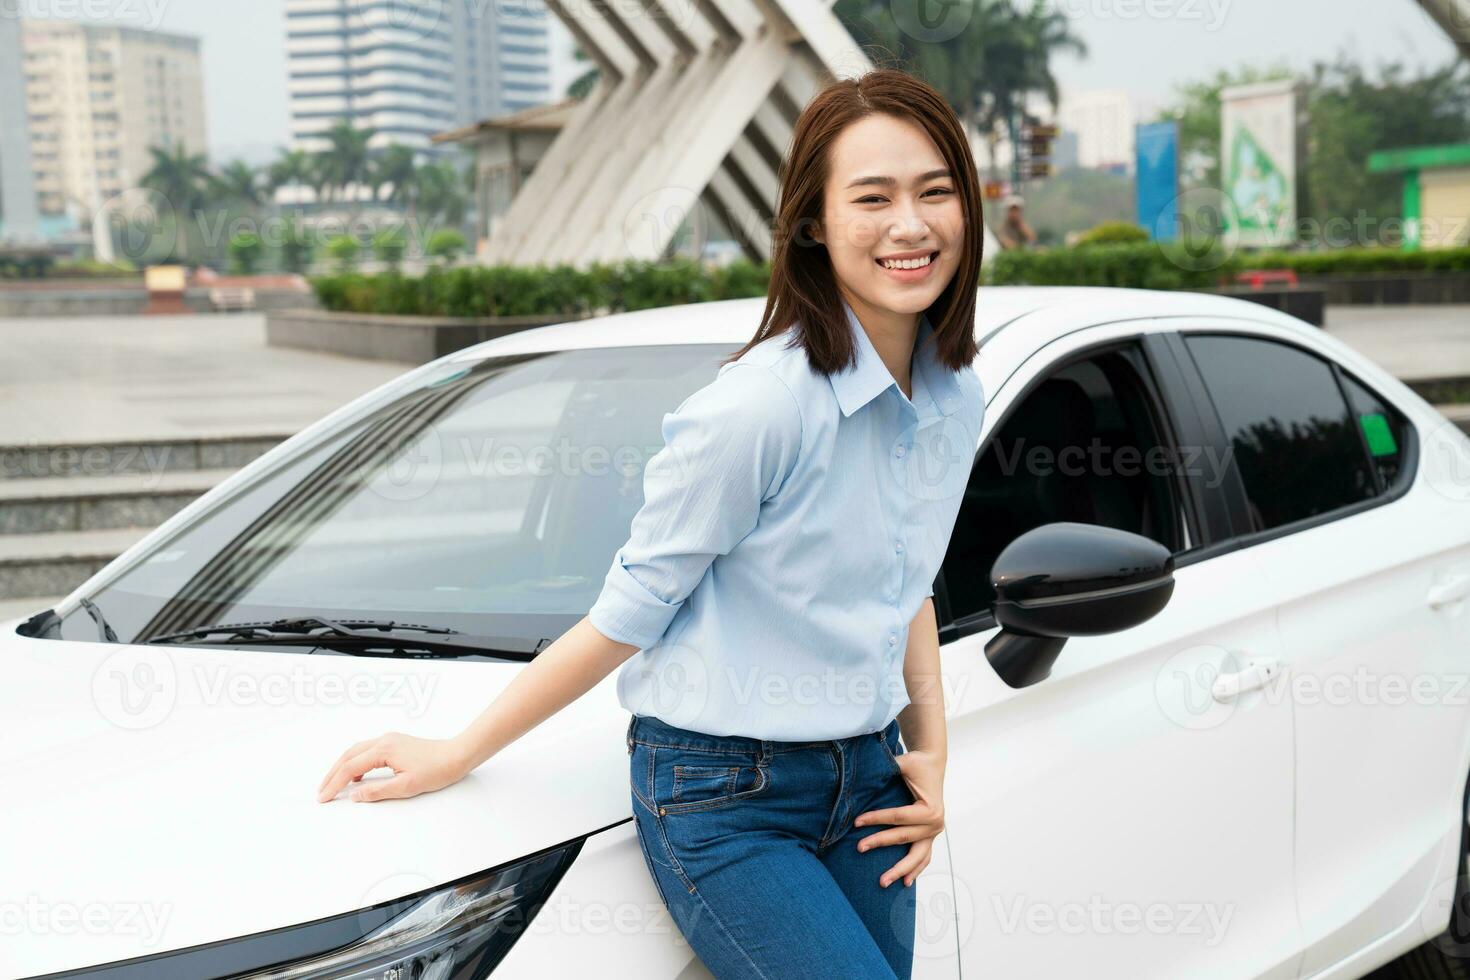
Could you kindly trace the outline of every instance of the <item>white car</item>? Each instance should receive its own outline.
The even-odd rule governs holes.
[[[1207,294],[1079,288],[982,288],[976,365],[988,399],[984,431],[937,590],[950,746],[943,845],[919,880],[915,978],[1355,978],[1411,949],[1418,977],[1466,977],[1467,776],[1470,772],[1470,440],[1402,383],[1324,332],[1263,306]],[[616,701],[615,674],[453,786],[405,801],[317,803],[317,784],[345,746],[388,730],[449,737],[477,714],[537,651],[585,615],[642,499],[641,468],[661,445],[660,420],[755,331],[761,298],[644,311],[527,330],[439,358],[355,400],[274,448],[189,505],[46,612],[1,624],[0,974],[104,977],[681,978],[708,976],[662,907],[631,824],[626,713]]]

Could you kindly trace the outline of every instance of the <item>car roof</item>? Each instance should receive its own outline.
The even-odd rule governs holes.
[[[474,360],[491,356],[591,348],[701,343],[743,344],[755,334],[767,299],[762,296],[623,312],[529,329],[463,348],[451,360]],[[982,286],[977,293],[977,337],[981,339],[1016,319],[1042,310],[1076,315],[1049,318],[1049,330],[1029,338],[1038,346],[1078,326],[1132,318],[1191,315],[1240,317],[1300,325],[1300,321],[1250,301],[1210,293],[1085,286]]]

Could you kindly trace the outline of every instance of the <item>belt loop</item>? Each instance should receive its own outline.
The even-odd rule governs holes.
[[[765,766],[769,764],[773,754],[772,741],[767,739],[760,739],[760,753],[758,765]]]

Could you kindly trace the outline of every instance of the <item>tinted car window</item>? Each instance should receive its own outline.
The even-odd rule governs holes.
[[[1373,496],[1377,489],[1353,417],[1329,364],[1321,358],[1286,343],[1242,336],[1184,333],[1184,341],[1198,367],[1229,442],[1231,456],[1228,462],[1240,476],[1251,511],[1254,531],[1266,530],[1329,512]]]
[[[1066,521],[1104,525],[1148,536],[1178,553],[1186,546],[1183,511],[1159,409],[1143,378],[1147,373],[1146,361],[1135,343],[1090,353],[1049,373],[1029,389],[1009,412],[978,453],[950,542],[936,598],[943,594],[950,620],[959,620],[989,610],[995,598],[989,571],[1000,551],[1020,534],[1047,523]]]
[[[1381,491],[1391,490],[1407,475],[1402,465],[1408,431],[1408,421],[1399,411],[1350,374],[1341,371],[1342,377],[1359,431],[1370,460],[1381,480]]]

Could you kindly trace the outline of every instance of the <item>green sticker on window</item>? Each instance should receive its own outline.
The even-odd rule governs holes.
[[[1371,413],[1358,416],[1371,455],[1376,456],[1394,455],[1399,451],[1386,417],[1380,413]]]

